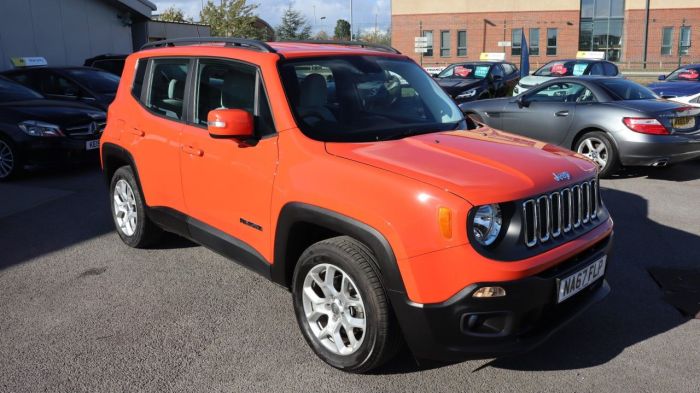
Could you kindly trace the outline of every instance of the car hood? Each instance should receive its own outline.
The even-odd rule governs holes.
[[[104,121],[106,117],[104,112],[90,106],[84,104],[61,101],[40,99],[41,100],[21,101],[5,103],[0,103],[0,109],[13,112],[19,118],[26,120],[33,120],[42,121],[58,125],[62,127],[80,124],[85,124],[95,120],[100,121]]]
[[[441,88],[442,87],[448,94],[453,94],[460,93],[468,89],[479,87],[483,82],[483,80],[477,79],[446,78],[435,79]]]
[[[541,76],[537,76],[531,75],[525,77],[520,80],[519,84],[524,87],[532,87],[548,81],[552,79],[553,79],[553,77]]]
[[[477,130],[450,131],[419,135],[391,141],[359,143],[326,143],[326,149],[330,154],[370,165],[430,184],[458,195],[475,205],[511,201],[520,199],[563,187],[569,184],[594,176],[597,170],[596,165],[576,153],[542,142],[485,127]],[[556,182],[553,173],[559,173],[565,171],[570,174],[571,180]]]
[[[700,93],[700,82],[670,81],[672,82],[659,82],[648,85],[648,87],[660,96],[669,96],[676,97],[693,95],[699,93]]]

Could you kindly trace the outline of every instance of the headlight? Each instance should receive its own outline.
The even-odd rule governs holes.
[[[478,207],[474,216],[472,224],[472,228],[474,237],[479,243],[485,246],[489,246],[497,239],[502,227],[502,218],[500,206],[496,204],[491,204]]]
[[[31,121],[24,121],[18,124],[19,128],[24,132],[31,136],[48,137],[56,137],[63,136],[59,126],[53,124],[37,121],[29,120]]]
[[[460,94],[455,97],[457,99],[470,98],[476,95],[477,91],[477,89],[470,89]]]

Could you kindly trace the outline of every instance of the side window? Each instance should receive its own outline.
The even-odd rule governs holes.
[[[182,119],[183,112],[186,80],[189,61],[188,59],[158,59],[153,61],[150,84],[148,94],[145,105],[153,111],[161,115],[178,120]]]
[[[501,65],[502,66],[506,75],[509,75],[515,72],[515,68],[511,64],[505,63]]]
[[[80,91],[79,86],[65,78],[52,72],[45,72],[40,77],[40,84],[42,92],[48,95],[53,95],[69,97],[75,97],[79,95]]]
[[[595,75],[600,76],[605,75],[604,69],[602,63],[594,63],[591,67],[589,73],[589,75]]]
[[[132,95],[138,100],[140,100],[147,66],[147,60],[143,59],[138,60],[131,91]]]
[[[611,63],[604,63],[603,64],[605,71],[604,70],[605,75],[610,76],[616,76],[619,74],[617,66]]]
[[[587,89],[581,85],[574,83],[557,83],[541,89],[527,96],[528,100],[531,102],[547,102],[554,103],[577,102],[583,91]]]
[[[503,79],[505,75],[504,74],[503,70],[500,65],[496,64],[497,65],[492,66],[491,73],[491,77],[494,79],[498,79],[495,77],[500,77],[500,79]]]

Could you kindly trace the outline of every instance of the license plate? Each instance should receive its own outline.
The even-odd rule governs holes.
[[[695,127],[695,117],[678,117],[680,118],[676,118],[672,119],[672,124],[673,128],[680,129],[690,129]]]
[[[86,142],[86,150],[91,150],[98,149],[99,147],[99,139],[97,140],[91,140]]]
[[[558,304],[584,289],[604,275],[605,271],[607,255],[599,259],[573,274],[563,279],[559,280],[558,287]]]

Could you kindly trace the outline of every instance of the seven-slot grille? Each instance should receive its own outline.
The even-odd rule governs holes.
[[[532,247],[538,243],[544,243],[589,223],[597,218],[600,205],[600,199],[599,184],[597,178],[582,183],[531,199],[526,200],[522,204],[524,236],[525,245]]]

